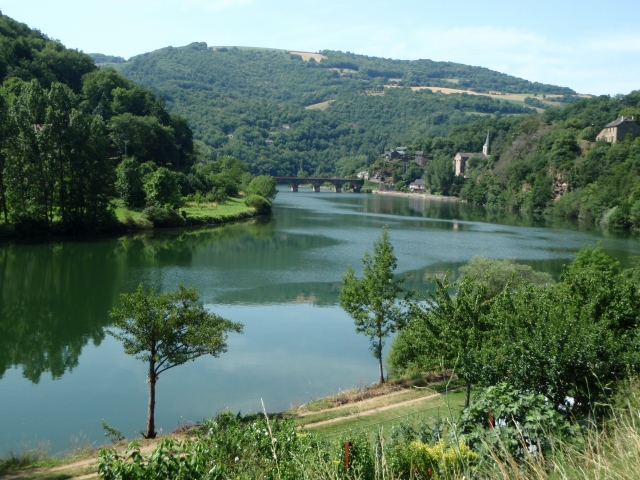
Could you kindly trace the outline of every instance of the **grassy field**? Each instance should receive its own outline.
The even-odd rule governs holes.
[[[203,203],[198,205],[194,202],[189,203],[180,209],[186,212],[189,217],[197,218],[206,217],[221,217],[234,216],[238,214],[251,211],[251,208],[245,205],[243,199],[239,198],[231,198],[225,203],[219,205],[215,203]]]
[[[392,399],[399,401],[373,408],[373,410],[364,410],[354,414],[354,409],[345,409],[341,413],[351,412],[348,416],[333,418],[331,422],[323,423],[316,422],[306,423],[311,418],[318,418],[317,416],[304,417],[298,421],[313,432],[325,436],[331,436],[354,430],[364,430],[368,432],[376,432],[381,428],[388,432],[394,423],[401,422],[408,420],[413,423],[419,423],[424,421],[431,422],[431,417],[437,417],[446,418],[461,411],[463,406],[465,393],[461,390],[447,395],[423,393],[424,398],[409,402],[398,396]],[[366,405],[357,405],[361,407]]]
[[[306,106],[305,109],[310,110],[324,110],[328,108],[329,106],[334,100],[327,100],[329,101],[321,102],[319,103]]]

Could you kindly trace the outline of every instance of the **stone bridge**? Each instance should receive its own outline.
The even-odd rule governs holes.
[[[297,192],[300,185],[312,185],[313,189],[313,192],[320,192],[320,187],[325,183],[329,183],[333,184],[335,193],[338,193],[342,191],[342,186],[346,183],[352,184],[354,193],[359,193],[364,183],[364,179],[352,178],[321,178],[313,177],[305,178],[295,177],[275,176],[274,179],[279,183],[289,183],[291,187],[291,192]]]

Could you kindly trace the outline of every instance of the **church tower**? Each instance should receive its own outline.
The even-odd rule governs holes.
[[[487,135],[486,141],[483,147],[483,153],[485,156],[489,156],[490,154],[490,149],[491,145],[490,140],[490,132],[488,132]]]

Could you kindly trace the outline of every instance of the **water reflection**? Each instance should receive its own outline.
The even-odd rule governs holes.
[[[398,275],[405,278],[405,288],[423,291],[432,286],[427,279],[449,273],[455,279],[461,266],[477,254],[497,258],[514,258],[557,277],[579,248],[602,241],[605,249],[625,265],[640,252],[636,238],[591,231],[584,226],[515,215],[457,202],[438,202],[421,199],[345,194],[279,193],[273,216],[215,228],[144,233],[99,241],[0,246],[0,375],[3,391],[3,407],[0,411],[0,454],[14,447],[22,436],[52,439],[62,449],[70,434],[83,430],[93,439],[103,439],[98,419],[105,418],[131,435],[140,415],[144,416],[146,394],[141,364],[123,354],[121,346],[103,335],[110,322],[108,312],[117,305],[120,292],[132,292],[139,283],[167,292],[181,283],[195,286],[207,306],[233,320],[245,322],[245,334],[231,340],[229,353],[218,359],[202,359],[163,379],[158,419],[168,429],[177,427],[181,417],[196,421],[228,405],[234,409],[258,409],[261,396],[269,400],[272,409],[285,408],[304,393],[304,400],[351,386],[361,380],[374,381],[377,373],[368,352],[366,339],[354,333],[352,322],[337,305],[341,275],[351,263],[359,275],[363,255],[387,224],[398,260]],[[182,393],[187,388],[192,394],[187,400]]]

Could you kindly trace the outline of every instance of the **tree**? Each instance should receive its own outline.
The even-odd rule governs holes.
[[[401,285],[403,280],[394,279],[393,272],[398,264],[385,226],[379,239],[374,242],[373,251],[373,257],[366,251],[362,261],[365,267],[362,279],[356,278],[353,268],[349,265],[347,270],[342,279],[343,286],[339,295],[340,306],[354,319],[357,333],[362,333],[369,337],[371,345],[370,350],[379,363],[380,383],[384,383],[384,376],[382,360],[383,339],[400,328],[403,322],[403,315],[402,310],[396,301],[397,296],[404,290]]]
[[[537,285],[552,283],[553,280],[550,274],[533,270],[531,266],[517,263],[511,259],[500,260],[490,259],[484,256],[475,256],[465,265],[459,269],[461,275],[471,277],[486,287],[486,298],[492,298],[499,294],[504,289],[507,284],[514,288],[525,283],[531,283]]]
[[[276,186],[276,182],[274,178],[268,175],[260,175],[252,180],[249,184],[247,188],[247,194],[251,195],[252,194],[258,195],[271,200],[275,199],[277,193]]]
[[[147,425],[144,438],[155,438],[155,386],[160,374],[167,370],[207,354],[217,357],[227,350],[226,340],[229,332],[242,333],[243,325],[223,318],[207,311],[197,302],[199,298],[195,288],[186,288],[181,284],[176,291],[159,295],[152,288],[147,295],[141,284],[133,294],[120,294],[122,308],[114,308],[110,313],[116,329],[107,332],[122,342],[126,353],[148,363],[149,400]]]
[[[428,364],[424,367],[433,368],[439,364],[447,368],[454,368],[459,377],[465,381],[467,386],[465,407],[469,405],[471,384],[475,383],[482,377],[483,365],[479,357],[488,329],[485,317],[489,309],[486,286],[467,275],[456,283],[457,290],[455,297],[449,293],[454,286],[446,277],[442,281],[436,278],[432,279],[436,286],[435,290],[424,295],[414,294],[418,300],[411,302],[408,315],[411,322],[405,335],[415,332],[420,334],[414,345],[417,354],[420,350]]]
[[[128,157],[123,159],[116,169],[116,180],[115,187],[118,194],[128,208],[136,208],[144,205],[145,195],[143,188],[143,183],[142,174],[140,170],[138,160],[134,157]]]
[[[146,194],[147,203],[160,206],[172,206],[179,205],[181,200],[180,193],[180,186],[178,182],[177,175],[163,166],[152,173],[145,176],[144,190]]]

